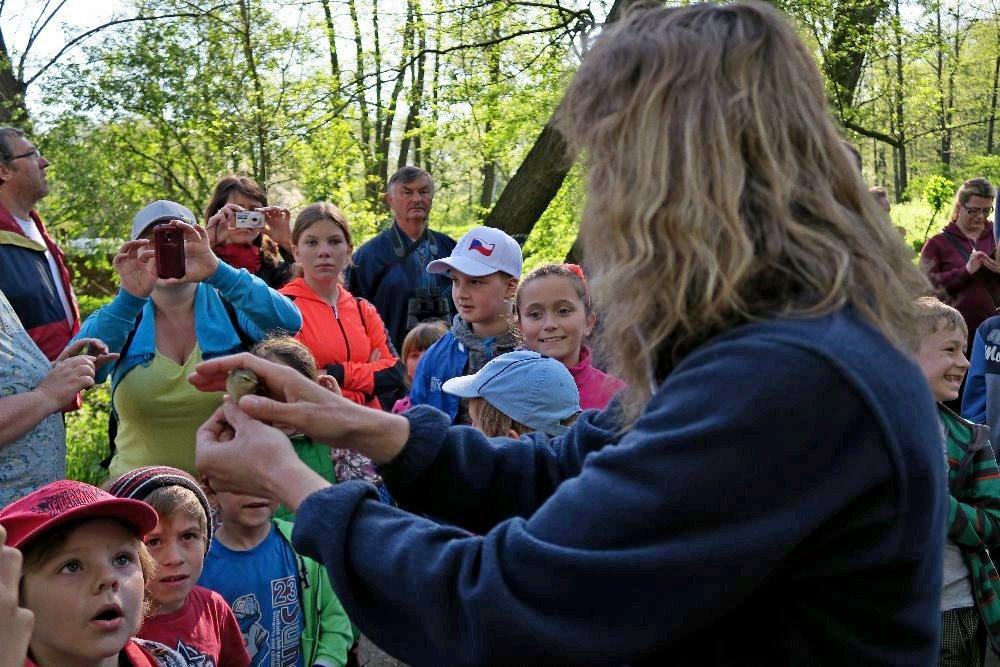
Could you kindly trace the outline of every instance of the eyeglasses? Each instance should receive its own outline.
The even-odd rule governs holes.
[[[5,162],[11,162],[11,161],[23,158],[32,158],[36,159],[41,157],[41,155],[37,148],[27,152],[17,155],[11,157],[6,159]]]
[[[994,208],[993,207],[979,208],[972,208],[962,205],[968,215],[974,215],[981,214],[986,216],[993,212]]]

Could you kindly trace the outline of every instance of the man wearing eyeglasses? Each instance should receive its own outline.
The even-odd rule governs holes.
[[[4,126],[0,131],[0,268],[0,290],[7,298],[28,334],[50,361],[56,359],[80,328],[79,315],[64,256],[49,234],[34,207],[50,191],[45,172],[48,164],[22,130]]]

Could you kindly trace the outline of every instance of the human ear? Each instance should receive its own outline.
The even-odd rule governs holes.
[[[594,326],[595,326],[597,317],[595,313],[591,313],[586,316],[586,323],[584,331],[584,336],[589,336]]]
[[[505,295],[505,299],[513,299],[516,293],[517,288],[519,280],[516,277],[512,277],[507,280],[507,287]]]
[[[506,436],[507,437],[514,439],[519,439],[520,435],[516,430],[512,429],[508,429]]]

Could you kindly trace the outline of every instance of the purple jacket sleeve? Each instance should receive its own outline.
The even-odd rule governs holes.
[[[958,255],[956,251],[940,233],[927,241],[921,252],[920,265],[934,286],[942,288],[953,294],[957,292],[971,281],[973,276],[965,269],[965,264]],[[953,265],[958,262],[958,266]]]

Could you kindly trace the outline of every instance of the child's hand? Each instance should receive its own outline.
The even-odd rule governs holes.
[[[23,667],[27,656],[27,651],[33,628],[34,617],[33,612],[18,606],[22,558],[18,550],[4,545],[6,538],[6,530],[0,525],[0,648],[0,667]]]
[[[342,395],[341,389],[335,377],[327,374],[318,375],[317,383],[321,386],[338,395]]]

